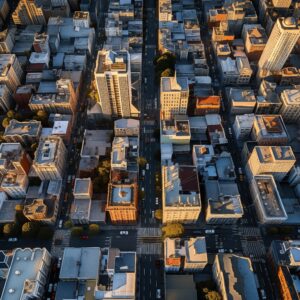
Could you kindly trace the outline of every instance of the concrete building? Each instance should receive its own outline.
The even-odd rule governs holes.
[[[15,54],[0,54],[0,83],[4,84],[7,86],[11,93],[13,93],[21,83],[21,78],[23,74],[23,72],[17,57]]]
[[[271,93],[264,96],[258,95],[256,98],[256,103],[255,114],[261,115],[266,114],[278,114],[282,104],[280,100],[280,99],[276,93]]]
[[[164,257],[165,271],[168,272],[180,272],[178,271],[195,272],[202,271],[205,267],[208,261],[205,237],[197,237],[195,238],[191,238],[187,240],[182,240],[179,238],[166,238],[164,241]]]
[[[287,131],[283,120],[280,115],[255,115],[254,120],[251,136],[253,140],[257,141],[259,145],[285,145],[288,143],[289,139]]]
[[[12,14],[12,18],[15,25],[22,25],[39,24],[44,25],[46,24],[46,20],[43,9],[43,5],[41,1],[37,0],[20,0],[15,10]]]
[[[192,155],[193,161],[194,166],[197,167],[198,172],[200,172],[212,161],[215,156],[214,149],[212,145],[193,145]]]
[[[35,153],[35,157],[32,166],[34,171],[41,180],[53,180],[62,179],[65,171],[67,154],[67,150],[62,139],[56,136],[49,136],[47,137],[41,138],[37,149]]]
[[[116,52],[103,50],[98,52],[96,66],[94,74],[102,112],[105,117],[130,117],[132,109],[132,90],[130,60],[130,54],[126,51],[118,51]]]
[[[38,222],[49,225],[54,225],[56,221],[58,210],[59,201],[55,196],[50,199],[35,199],[31,201],[27,201],[25,205],[24,206],[23,213],[24,215],[29,221]]]
[[[92,199],[93,192],[93,188],[91,178],[76,178],[75,181],[73,190],[73,194],[75,199]]]
[[[136,183],[128,184],[114,184],[110,183],[108,187],[108,192],[106,210],[110,217],[112,223],[134,223],[137,221],[138,209],[138,191]]]
[[[14,172],[9,171],[3,176],[0,188],[3,191],[8,195],[13,198],[22,198],[26,196],[27,189],[29,184],[28,177],[27,175],[17,174]]]
[[[220,110],[221,104],[221,100],[220,96],[209,96],[205,97],[196,97],[196,101],[194,114],[199,116],[203,116],[207,114],[218,114]]]
[[[264,28],[259,24],[244,24],[242,34],[245,46],[245,51],[249,60],[252,61],[257,62],[259,59],[266,45],[268,38]]]
[[[158,11],[159,9],[159,14],[158,18],[160,23],[165,22],[172,21],[172,1],[170,0],[160,0],[159,2],[159,6]],[[161,23],[160,27],[163,26]]]
[[[223,299],[226,300],[232,299],[239,300],[245,299],[248,300],[260,300],[257,290],[256,281],[250,258],[239,256],[232,254],[217,254],[214,261],[213,268],[213,276],[214,280]]]
[[[41,122],[35,120],[20,122],[14,119],[12,119],[9,124],[5,129],[3,137],[7,143],[20,143],[25,146],[29,146],[34,143],[38,142],[41,134],[42,128]]]
[[[162,77],[160,87],[160,99],[162,119],[166,120],[170,119],[176,115],[186,115],[188,103],[189,95],[189,91],[188,80],[187,78],[177,77],[175,74],[175,77]]]
[[[6,112],[12,108],[13,106],[12,96],[11,93],[6,84],[0,84],[0,109],[5,112]]]
[[[292,17],[284,18],[279,17],[276,22],[274,26],[265,48],[262,54],[258,63],[259,70],[274,71],[280,71],[283,67],[300,36],[300,29],[297,24],[296,19]]]
[[[256,98],[252,89],[228,88],[230,89],[227,89],[227,96],[230,102],[230,110],[231,114],[250,114],[253,112],[256,105]]]
[[[127,136],[139,136],[140,127],[140,123],[139,120],[131,119],[119,119],[115,121],[114,122],[114,133],[116,137]]]
[[[23,148],[20,143],[2,143],[0,146],[0,174],[3,175],[7,173],[8,172],[13,172],[17,174],[23,175],[27,175],[29,172],[31,165],[32,161],[28,154],[27,154]]]
[[[32,249],[26,248],[25,249],[17,248],[13,251],[13,257],[6,278],[1,297],[1,299],[9,299],[13,300],[26,299],[41,299],[44,295],[46,285],[51,267],[51,256],[46,248],[36,248]]]
[[[233,128],[236,139],[242,140],[247,139],[249,139],[250,134],[253,126],[254,118],[254,114],[245,114],[241,115],[237,115],[235,116],[235,120],[233,126]]]
[[[265,174],[270,174],[274,176],[275,180],[282,181],[292,168],[296,161],[296,159],[292,149],[290,146],[255,146],[251,154],[247,163],[247,167],[250,172],[250,176]]]
[[[0,32],[0,53],[3,54],[7,54],[11,53],[12,50],[14,45],[14,34],[12,30],[6,29]]]
[[[257,215],[259,220],[262,224],[271,224],[282,223],[287,220],[288,216],[287,215],[284,207],[274,179],[272,175],[259,175],[253,177],[251,181],[250,188],[251,195],[255,206]]]
[[[90,26],[91,21],[90,19],[90,15],[88,11],[75,11],[73,15],[73,23],[74,27],[85,28],[89,28]]]
[[[282,117],[284,121],[288,123],[299,122],[300,118],[300,90],[298,89],[286,89],[288,90],[284,90],[281,94],[281,99],[282,105],[280,110],[279,113]]]
[[[283,8],[288,9],[290,6],[292,2],[292,0],[272,0],[272,3],[275,8]]]
[[[207,201],[206,222],[209,224],[231,224],[236,223],[239,219],[243,217],[243,207],[241,201],[241,197],[238,190],[236,183],[232,182],[228,182],[213,180],[206,180],[205,183],[206,195]]]
[[[186,223],[195,223],[199,216],[201,209],[201,200],[197,169],[192,166],[180,166],[176,165],[162,166],[162,194],[163,224],[175,222]]]
[[[38,53],[49,53],[50,55],[49,40],[49,35],[45,33],[36,33],[34,36],[33,47],[35,52]]]

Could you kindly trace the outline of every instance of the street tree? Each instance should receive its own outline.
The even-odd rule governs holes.
[[[140,155],[137,159],[137,163],[138,163],[140,167],[146,167],[144,166],[148,163],[147,162],[146,158],[145,158],[141,156]]]
[[[182,224],[178,223],[171,223],[173,224],[168,224],[162,227],[163,236],[166,238],[167,237],[177,237],[181,236],[184,232],[184,228]]]
[[[92,235],[97,235],[100,231],[100,226],[97,224],[90,224],[88,230],[89,234]]]
[[[163,215],[162,209],[159,209],[155,210],[155,218],[158,220],[162,220],[162,213]]]
[[[39,223],[33,222],[27,222],[23,224],[22,229],[22,236],[30,238],[32,238],[36,237],[38,232],[40,228],[40,227]]]

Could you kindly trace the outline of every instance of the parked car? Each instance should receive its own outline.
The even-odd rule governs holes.
[[[17,242],[18,240],[18,238],[14,237],[16,238],[11,237],[13,238],[9,238],[8,241],[9,242]]]

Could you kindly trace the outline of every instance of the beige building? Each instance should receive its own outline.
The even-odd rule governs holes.
[[[202,271],[205,267],[208,261],[207,253],[206,248],[206,242],[205,237],[198,237],[194,238],[191,238],[187,240],[182,240],[179,238],[166,238],[164,241],[164,255],[165,271],[168,272],[180,272],[178,271],[195,272]]]
[[[290,146],[256,146],[253,150],[249,158],[247,165],[248,170],[250,171],[252,176],[263,174],[272,174],[277,181],[282,181],[292,168],[296,161],[296,159],[292,149]]]
[[[190,166],[180,166],[176,165],[162,166],[162,195],[163,223],[173,223],[177,222],[182,223],[195,223],[199,216],[201,209],[201,202],[200,191],[197,168]]]
[[[287,89],[289,90],[284,90],[281,94],[281,99],[282,105],[280,110],[279,113],[282,117],[285,122],[299,122],[300,120],[300,90],[298,89]]]
[[[23,74],[23,72],[18,60],[15,54],[0,54],[0,83],[5,84],[9,89],[11,93],[15,92],[18,86],[21,85],[21,78]]]
[[[10,171],[3,176],[1,184],[0,189],[6,193],[6,194],[15,199],[18,198],[22,198],[26,196],[27,189],[29,184],[28,177],[26,174],[18,174],[14,172]]]
[[[13,105],[12,95],[9,89],[6,84],[0,84],[0,107],[5,113],[13,107]]]
[[[159,13],[159,22],[165,22],[172,21],[172,1],[170,0],[160,0],[158,1],[159,5],[159,9],[158,7]]]
[[[188,79],[183,77],[173,77],[161,77],[160,93],[160,97],[161,109],[162,118],[167,120],[170,119],[176,115],[186,115],[187,111],[188,102],[189,96],[189,92]]]
[[[98,52],[96,67],[94,72],[96,85],[99,97],[99,99],[103,115],[108,118],[113,117],[130,117],[133,108],[132,103],[132,95],[130,59],[130,54],[126,51],[119,51],[115,52],[113,51],[103,50]]]
[[[12,17],[14,24],[19,25],[42,24],[42,25],[46,24],[46,19],[44,15],[42,2],[37,0],[20,0],[15,10],[12,14]]]
[[[35,157],[32,165],[33,169],[37,175],[42,180],[53,180],[62,179],[65,171],[66,166],[67,150],[62,139],[57,136],[49,136],[40,139],[39,145],[35,153]]]
[[[57,215],[58,209],[58,199],[55,197],[48,199],[35,199],[29,203],[25,204],[24,206],[23,213],[26,218],[30,221],[34,221],[46,224],[52,225],[55,223]]]
[[[0,32],[0,53],[5,54],[7,54],[11,53],[12,50],[14,45],[12,30],[6,29]]]

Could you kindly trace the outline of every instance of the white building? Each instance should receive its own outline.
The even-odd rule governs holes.
[[[27,248],[23,249],[18,248],[13,251],[13,257],[9,268],[4,287],[2,292],[1,299],[19,300],[22,299],[42,299],[44,295],[45,290],[51,265],[51,254],[44,248],[37,248],[31,249]]]
[[[167,120],[177,115],[186,115],[188,103],[189,96],[189,92],[188,79],[184,77],[177,77],[175,74],[175,77],[161,77],[160,94],[160,98],[162,118]]]
[[[17,174],[14,172],[8,172],[3,176],[1,184],[1,190],[5,192],[6,192],[6,194],[13,198],[22,198],[26,196],[27,189],[29,184],[28,177],[26,174]]]
[[[287,220],[288,218],[287,214],[284,207],[274,179],[272,175],[259,175],[253,177],[251,181],[250,188],[251,195],[255,206],[257,215],[260,222],[264,224],[272,224],[281,223]]]
[[[298,89],[287,89],[289,90],[284,90],[281,94],[281,99],[282,105],[280,110],[279,113],[282,117],[285,122],[299,122],[300,120],[300,90]]]
[[[214,156],[215,155],[213,146],[211,145],[193,145],[192,153],[193,163],[199,172],[205,168],[207,164],[211,162]]]
[[[118,51],[116,52],[104,50],[98,52],[97,61],[95,71],[95,80],[102,112],[105,117],[130,117],[132,108],[132,93],[130,61],[130,54],[126,51]]]
[[[274,26],[271,34],[266,45],[262,54],[259,61],[258,66],[260,70],[275,71],[280,71],[283,67],[300,36],[300,29],[295,18],[293,17],[283,18],[279,17]]]
[[[265,174],[272,174],[277,181],[282,181],[295,164],[296,160],[295,156],[291,147],[289,146],[256,146],[253,150],[251,154],[247,163],[247,167],[250,172],[250,176]]]
[[[75,199],[92,199],[93,189],[91,178],[76,178],[75,181],[73,190],[73,194]]]
[[[42,180],[53,180],[62,179],[66,168],[67,150],[61,137],[55,136],[49,136],[40,139],[39,145],[35,153],[35,158],[32,165],[33,169],[37,175]]]
[[[239,115],[235,116],[235,120],[233,125],[233,129],[236,137],[236,139],[245,139],[249,138],[253,126],[254,118],[254,114],[245,114],[243,115]]]

